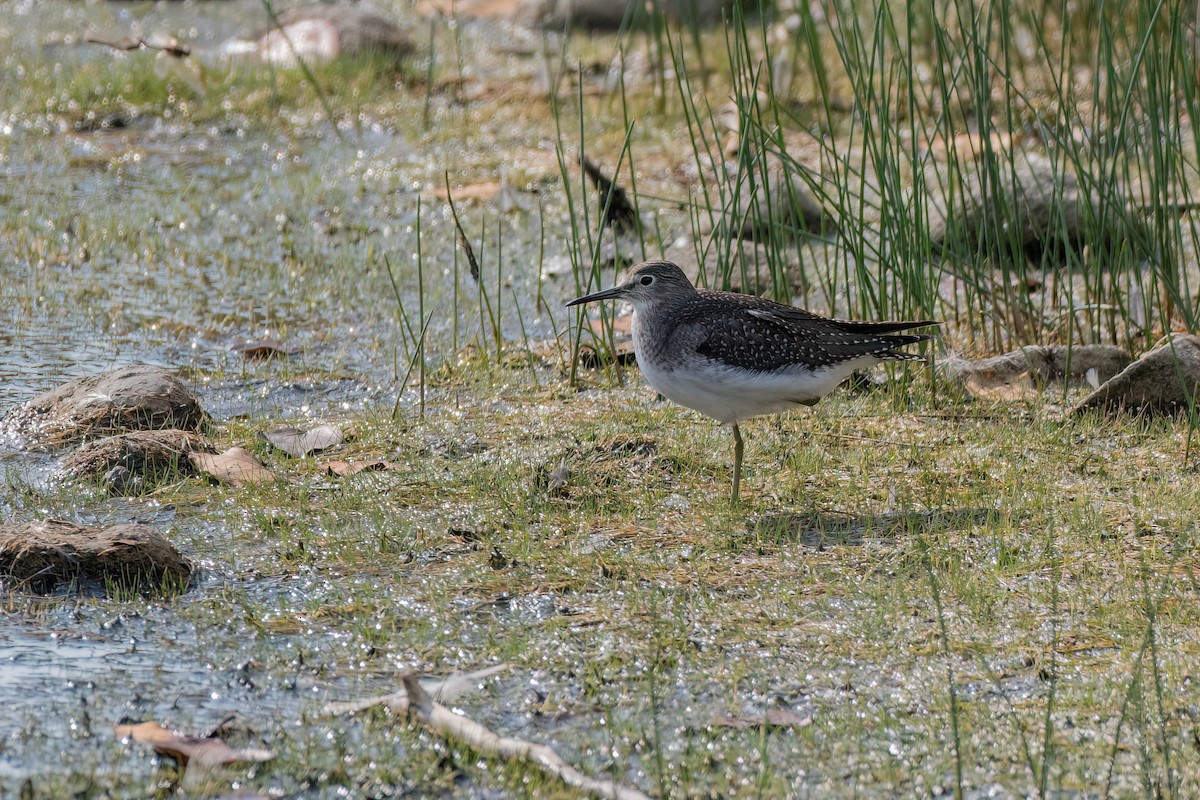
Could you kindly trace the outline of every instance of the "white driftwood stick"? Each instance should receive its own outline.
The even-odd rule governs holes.
[[[345,703],[331,703],[325,707],[326,713],[337,714],[358,711],[379,704],[384,704],[395,712],[415,717],[434,732],[460,741],[482,754],[508,760],[522,760],[532,763],[571,786],[596,796],[613,800],[652,800],[649,796],[638,789],[623,786],[610,779],[594,779],[584,774],[565,761],[550,746],[524,740],[500,736],[487,728],[435,701],[423,687],[413,670],[401,674],[403,688],[394,693]]]
[[[509,664],[501,664],[466,673],[454,672],[444,679],[426,678],[420,680],[421,687],[438,701],[451,702],[476,690],[480,682],[510,668]],[[396,693],[374,696],[351,701],[328,703],[322,712],[331,715],[340,715],[359,712],[378,705],[385,705],[403,713],[407,707],[407,694],[403,688]]]

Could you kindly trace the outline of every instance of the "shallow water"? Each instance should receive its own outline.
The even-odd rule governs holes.
[[[282,125],[204,125],[168,118],[131,117],[119,130],[76,131],[69,118],[0,113],[0,411],[12,407],[71,378],[134,363],[161,365],[190,379],[216,421],[340,419],[378,407],[391,410],[421,327],[416,253],[419,228],[430,366],[480,331],[476,286],[456,260],[448,209],[425,189],[462,142],[415,148],[399,127],[370,122],[338,139],[321,120],[284,134]],[[300,721],[327,700],[392,689],[398,659],[362,654],[359,638],[321,621],[305,622],[306,611],[352,600],[356,583],[378,579],[343,575],[339,580],[272,567],[293,545],[246,536],[260,524],[233,509],[182,515],[154,501],[110,500],[56,484],[54,456],[28,452],[12,437],[0,441],[0,484],[24,489],[0,502],[3,520],[58,516],[100,525],[135,520],[159,525],[187,552],[201,555],[196,582],[175,606],[144,601],[33,602],[0,619],[0,729],[8,738],[0,753],[0,792],[67,762],[72,775],[109,774],[114,762],[140,787],[150,760],[127,757],[107,730],[121,718],[154,719],[201,734],[232,710],[253,711],[254,724],[290,732],[273,736],[337,749],[328,725]],[[133,4],[0,4],[0,68],[69,73],[79,64],[127,56],[78,43],[79,31],[179,30],[210,52],[231,33],[261,24],[260,2]],[[502,327],[506,337],[545,338],[552,328],[536,303],[543,215],[521,211],[505,214],[467,203],[460,210],[470,227],[503,236]],[[258,339],[278,342],[295,354],[268,362],[247,361],[230,347]],[[495,292],[495,250],[483,253],[484,278]],[[396,589],[393,609],[412,604],[405,592]],[[400,297],[394,293],[383,256],[393,266]]]
[[[471,132],[416,147],[408,140],[411,120],[364,120],[338,137],[319,116],[286,132],[256,120],[195,126],[180,112],[165,118],[134,117],[121,129],[76,132],[68,114],[31,117],[15,111],[0,115],[0,245],[0,324],[0,407],[24,400],[68,377],[135,362],[194,369],[243,371],[241,360],[228,347],[246,339],[276,340],[300,353],[289,363],[289,371],[343,371],[370,384],[394,381],[407,370],[422,325],[417,271],[420,248],[429,358],[435,361],[478,335],[481,324],[476,287],[455,247],[449,207],[431,195],[447,166],[474,170],[496,156],[469,153]],[[215,45],[236,30],[247,31],[260,23],[261,3],[239,2],[155,5],[53,4],[45,15],[18,2],[0,41],[0,60],[20,70],[70,72],[75,64],[130,57],[77,41],[79,31],[175,30],[202,48],[202,59],[219,66]],[[520,209],[502,214],[489,204],[464,204],[460,211],[482,259],[484,287],[506,337],[544,338],[553,328],[537,302],[543,238],[551,256],[561,257],[563,208],[558,200],[525,194]],[[399,299],[386,272],[385,257],[395,272]],[[495,274],[499,256],[505,274]]]
[[[0,403],[20,402],[68,377],[135,362],[208,370],[242,368],[230,346],[249,339],[275,340],[300,353],[289,361],[292,370],[343,370],[368,381],[394,379],[408,364],[412,342],[401,319],[401,309],[415,317],[418,304],[414,257],[418,195],[394,198],[389,209],[356,198],[364,166],[393,159],[393,144],[306,142],[302,154],[286,142],[233,136],[205,137],[202,170],[191,156],[163,155],[188,144],[186,133],[94,133],[70,149],[94,149],[96,138],[119,138],[102,146],[115,152],[98,172],[86,166],[47,172],[31,159],[47,145],[10,142],[3,162],[7,181],[38,185],[0,212],[0,225],[19,232],[0,241],[0,256],[6,264],[4,315],[11,326],[0,351]],[[479,324],[464,298],[459,320],[451,320],[453,257],[443,246],[450,240],[445,221],[426,209],[421,228],[429,323],[427,350],[434,356],[449,335],[467,341]],[[529,336],[544,336],[549,331],[526,287],[536,274],[517,279],[504,304],[520,303]],[[505,248],[519,253],[522,241],[539,235],[521,219],[506,222]],[[399,303],[393,295],[381,255],[388,254],[403,290]],[[167,139],[151,150],[143,146],[145,135]],[[459,293],[475,292],[465,272],[460,278]],[[517,316],[510,308],[506,321],[519,332]],[[399,183],[399,165],[388,180]]]

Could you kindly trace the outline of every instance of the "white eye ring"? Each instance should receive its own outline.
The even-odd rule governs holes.
[[[640,280],[641,285],[645,286],[649,286],[653,284],[655,280],[653,276],[649,275],[644,275]]]

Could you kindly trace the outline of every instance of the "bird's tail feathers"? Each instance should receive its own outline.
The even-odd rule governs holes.
[[[888,349],[878,354],[878,357],[888,360],[911,361],[925,361],[925,356],[918,354],[902,352],[893,349],[913,344],[933,338],[931,334],[903,334],[883,336],[879,338],[887,345]]]
[[[847,321],[837,320],[839,327],[849,332],[877,334],[885,334],[923,327],[940,326],[940,322],[927,320],[923,321]],[[922,334],[911,341],[918,341],[930,338],[929,334]]]

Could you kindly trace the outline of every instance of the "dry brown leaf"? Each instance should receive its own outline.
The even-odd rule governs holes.
[[[233,447],[218,455],[203,453],[189,453],[188,457],[197,470],[222,482],[237,485],[274,481],[277,477],[256,459],[252,453],[242,447]]]
[[[247,360],[268,360],[287,357],[292,355],[297,351],[286,347],[281,343],[265,340],[247,340],[232,345],[229,350],[240,354]]]
[[[190,762],[210,767],[242,762],[260,762],[275,758],[271,751],[256,749],[234,749],[218,738],[207,738],[184,735],[162,728],[155,720],[146,722],[122,724],[115,727],[114,731],[119,738],[127,738],[152,748],[156,753],[173,758],[185,767]]]
[[[1033,397],[1036,393],[1036,387],[1029,370],[1016,375],[985,372],[976,372],[969,375],[964,382],[964,387],[969,394],[980,399],[999,401],[1015,401]]]
[[[1118,647],[1117,643],[1112,640],[1105,638],[1098,638],[1094,640],[1086,641],[1082,641],[1078,640],[1073,637],[1069,637],[1059,642],[1055,647],[1056,652],[1067,655],[1098,650],[1103,650],[1112,649]]]
[[[267,432],[260,432],[260,437],[292,456],[302,457],[310,453],[335,447],[344,441],[344,433],[334,425],[322,425],[305,432],[295,427],[286,427]]]
[[[382,460],[353,461],[335,460],[318,463],[321,469],[331,475],[341,477],[348,477],[364,471],[400,471],[408,468],[407,466],[393,462]]]

